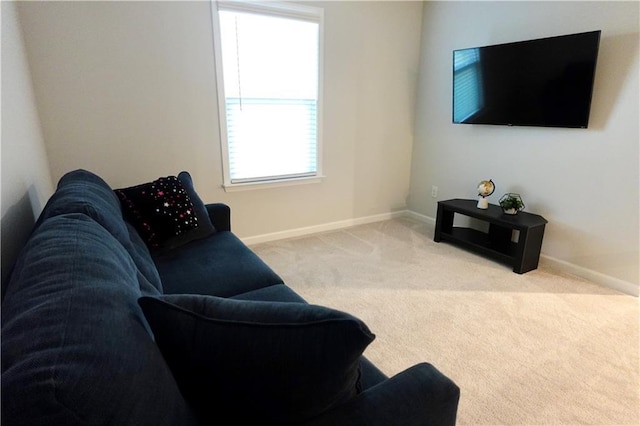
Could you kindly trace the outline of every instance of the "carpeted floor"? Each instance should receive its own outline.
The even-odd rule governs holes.
[[[431,362],[461,387],[458,425],[640,425],[639,299],[543,267],[522,275],[514,274],[510,268],[445,243],[433,243],[433,228],[406,217],[317,235],[256,245],[252,247],[290,286],[311,303],[328,306],[354,314],[366,322],[377,337],[364,354],[384,372],[393,375],[420,361]]]

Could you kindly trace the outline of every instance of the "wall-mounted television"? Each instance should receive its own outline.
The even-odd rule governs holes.
[[[453,123],[580,128],[588,128],[597,57],[601,31],[588,32],[480,47],[453,50]]]

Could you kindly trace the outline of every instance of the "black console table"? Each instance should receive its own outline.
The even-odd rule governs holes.
[[[538,265],[546,220],[541,216],[520,211],[517,215],[510,215],[504,214],[501,207],[490,204],[488,209],[478,209],[476,200],[460,199],[453,199],[438,202],[437,214],[434,241],[439,242],[444,240],[513,266],[513,271],[520,274],[536,269]],[[481,220],[489,223],[488,233],[469,228],[453,226],[455,213]],[[512,242],[512,230],[519,230],[519,237],[517,242]]]

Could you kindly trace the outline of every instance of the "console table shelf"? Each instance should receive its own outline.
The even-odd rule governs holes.
[[[517,245],[513,243],[497,245],[491,241],[486,233],[470,228],[454,227],[449,234],[441,234],[442,240],[450,241],[459,245],[481,254],[494,258],[499,261],[507,263],[513,262]]]
[[[538,264],[546,220],[541,216],[525,212],[521,212],[516,215],[506,215],[499,206],[490,204],[488,209],[477,209],[475,200],[454,199],[438,202],[438,207],[434,237],[435,242],[447,241],[498,261],[509,264],[513,267],[514,272],[521,274],[537,268]],[[489,223],[489,232],[484,232],[470,228],[453,226],[455,213],[481,220]],[[511,241],[514,229],[520,232],[517,242]]]

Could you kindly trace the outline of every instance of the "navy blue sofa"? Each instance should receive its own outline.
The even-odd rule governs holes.
[[[65,174],[40,216],[11,273],[2,303],[2,425],[181,425],[230,424],[381,425],[455,425],[459,388],[429,363],[417,364],[389,379],[361,354],[375,336],[360,320],[342,312],[307,303],[231,232],[229,207],[223,204],[205,205],[214,232],[169,250],[151,251],[133,224],[124,218],[120,199],[104,180],[90,172],[79,170]]]

